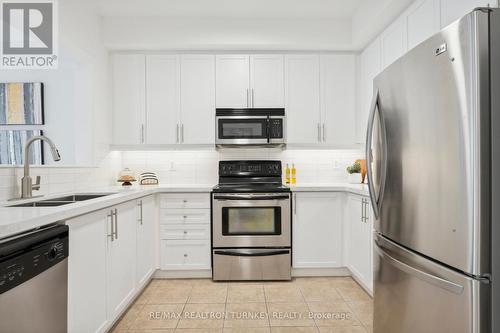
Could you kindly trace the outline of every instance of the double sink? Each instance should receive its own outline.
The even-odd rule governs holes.
[[[94,199],[110,195],[115,193],[102,193],[100,194],[73,194],[55,198],[36,201],[13,205],[7,207],[53,207],[65,205],[83,201]]]

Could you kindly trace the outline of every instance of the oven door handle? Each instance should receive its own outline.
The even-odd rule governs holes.
[[[288,249],[274,250],[265,250],[256,249],[252,250],[215,250],[214,253],[215,255],[234,256],[254,257],[263,256],[272,256],[277,255],[290,254],[290,250]]]
[[[254,195],[215,195],[214,198],[216,200],[285,200],[290,199],[290,195],[275,195],[277,196],[265,195],[260,196]]]

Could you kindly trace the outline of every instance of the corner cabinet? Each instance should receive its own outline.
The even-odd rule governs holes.
[[[351,194],[347,195],[347,208],[345,216],[346,228],[346,234],[347,256],[348,267],[353,275],[370,293],[373,289],[373,271],[372,254],[373,248],[372,212],[370,202],[368,197]]]
[[[295,192],[293,195],[292,212],[293,228],[292,254],[293,268],[337,268],[343,266],[342,259],[342,201],[343,193],[329,192]]]

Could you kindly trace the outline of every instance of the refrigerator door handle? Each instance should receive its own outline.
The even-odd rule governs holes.
[[[400,260],[397,259],[392,255],[385,251],[381,246],[377,240],[375,240],[375,249],[381,257],[398,269],[401,270],[422,280],[437,286],[438,287],[447,290],[456,294],[462,294],[464,288],[463,286],[447,280],[409,265]]]
[[[366,142],[366,157],[367,169],[368,187],[373,211],[376,219],[378,219],[380,214],[380,207],[382,200],[387,168],[387,152],[386,131],[384,119],[380,109],[379,100],[379,91],[377,90],[374,95],[368,124]],[[374,177],[372,168],[373,158],[372,146],[373,140],[373,129],[377,112],[379,116],[382,149],[381,153],[381,170],[379,179],[378,190],[375,189]]]

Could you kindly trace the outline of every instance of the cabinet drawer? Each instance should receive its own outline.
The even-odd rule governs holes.
[[[210,224],[210,209],[160,209],[160,224]]]
[[[207,193],[174,193],[170,194],[165,194],[161,195],[160,204],[160,208],[193,208],[198,209],[202,208],[209,209],[210,207],[210,195]]]
[[[205,269],[210,269],[211,265],[211,261],[210,242],[207,240],[161,240],[161,269],[170,270],[182,270]]]
[[[163,240],[210,240],[210,225],[204,224],[206,225],[162,225],[160,231],[160,238]]]

